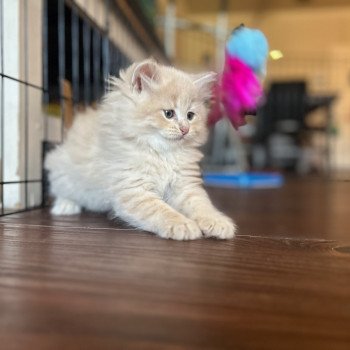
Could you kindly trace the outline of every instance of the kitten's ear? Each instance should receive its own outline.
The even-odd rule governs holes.
[[[137,91],[140,92],[144,90],[149,90],[160,80],[159,73],[159,67],[154,60],[149,59],[137,64],[134,69],[132,74],[131,83],[132,87]]]
[[[204,73],[198,74],[193,75],[193,81],[194,85],[198,88],[202,95],[206,96],[210,96],[211,94],[212,88],[217,79],[217,73],[213,72],[208,72]]]

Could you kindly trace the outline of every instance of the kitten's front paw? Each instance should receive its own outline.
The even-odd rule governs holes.
[[[177,240],[191,240],[198,239],[202,237],[202,231],[194,221],[188,219],[184,220],[181,220],[173,222],[172,221],[166,229],[164,234],[160,235],[165,238]]]
[[[215,237],[221,239],[230,239],[234,237],[237,227],[230,218],[223,215],[215,215],[211,217],[202,217],[196,220],[199,226],[203,233],[207,237]]]
[[[81,212],[81,208],[79,205],[72,201],[67,199],[61,198],[57,198],[55,201],[53,206],[51,210],[51,214],[59,216],[62,215],[75,215],[80,213]]]

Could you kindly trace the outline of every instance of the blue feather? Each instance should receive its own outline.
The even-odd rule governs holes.
[[[255,73],[261,74],[265,74],[266,68],[266,62],[268,54],[269,48],[267,40],[264,34],[259,30],[249,28],[242,26],[237,29],[233,31],[226,44],[226,48],[230,56],[237,57],[253,69]]]

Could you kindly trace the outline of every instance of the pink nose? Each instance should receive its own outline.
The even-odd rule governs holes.
[[[185,126],[180,126],[180,130],[182,134],[182,135],[186,135],[189,131],[189,127]]]

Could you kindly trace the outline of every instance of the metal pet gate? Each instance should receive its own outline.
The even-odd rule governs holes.
[[[63,140],[66,127],[71,123],[74,112],[96,104],[104,93],[106,77],[118,74],[119,69],[129,65],[130,61],[144,58],[152,54],[159,57],[162,49],[158,42],[154,41],[154,47],[147,46],[135,30],[133,21],[127,18],[121,8],[129,5],[127,1],[103,0],[86,1],[77,0],[0,0],[0,206],[0,216],[42,207],[47,201],[47,188],[43,171],[43,161],[46,151]],[[117,43],[112,36],[119,36]],[[90,2],[90,8],[83,5]]]

